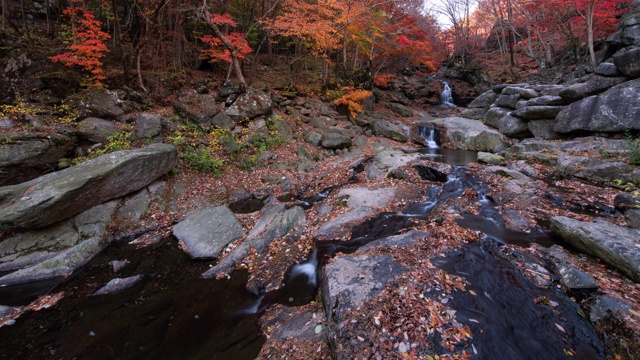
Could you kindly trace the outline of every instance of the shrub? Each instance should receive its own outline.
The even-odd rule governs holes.
[[[345,89],[346,94],[343,96],[333,101],[333,104],[338,105],[343,105],[347,107],[350,114],[352,118],[356,118],[357,114],[363,111],[362,105],[362,101],[372,95],[372,91],[362,90]]]

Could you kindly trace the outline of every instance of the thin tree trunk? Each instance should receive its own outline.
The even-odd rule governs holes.
[[[6,20],[7,6],[6,1],[8,0],[2,0],[2,29],[3,33],[6,32]]]
[[[24,32],[27,37],[28,40],[30,40],[30,36],[28,26],[26,15],[26,11],[25,4],[24,0],[21,0],[21,14],[23,22],[23,28]]]
[[[148,92],[148,91],[144,85],[142,76],[141,71],[141,60],[142,48],[139,48],[136,58],[136,66],[138,81],[139,86],[145,93]]]

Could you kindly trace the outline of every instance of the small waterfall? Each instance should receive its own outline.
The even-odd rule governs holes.
[[[447,81],[442,81],[442,82],[444,86],[443,90],[441,94],[441,106],[450,107],[456,107],[452,97],[452,89],[449,85]]]
[[[426,147],[431,149],[435,149],[440,147],[439,146],[436,139],[437,135],[436,127],[434,126],[423,126],[420,130],[420,136],[424,139]]]

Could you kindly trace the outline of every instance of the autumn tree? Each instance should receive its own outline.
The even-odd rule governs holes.
[[[105,78],[103,71],[101,59],[108,51],[105,41],[110,38],[109,34],[102,31],[100,27],[101,23],[95,17],[91,11],[84,7],[82,1],[72,0],[70,6],[64,10],[64,14],[70,17],[72,33],[72,37],[68,52],[51,57],[51,60],[55,62],[61,62],[68,66],[72,66],[76,65],[82,67],[88,74],[88,85],[103,86],[102,82]]]

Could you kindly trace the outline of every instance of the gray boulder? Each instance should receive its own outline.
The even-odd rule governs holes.
[[[460,117],[476,120],[483,120],[488,110],[488,108],[469,108],[464,110],[460,113]]]
[[[617,299],[607,295],[599,295],[591,302],[589,316],[589,320],[593,323],[603,319],[610,314],[621,319],[623,318],[623,313],[629,313],[630,307],[623,302]]]
[[[58,160],[74,150],[78,143],[77,137],[71,132],[57,132],[49,134],[43,133],[34,133],[28,132],[24,133],[12,132],[7,132],[2,135],[3,141],[0,142],[0,186],[12,185],[31,180],[46,173],[50,172],[58,167]]]
[[[186,119],[191,119],[206,126],[210,124],[212,118],[218,112],[214,95],[208,94],[200,94],[194,89],[183,89],[178,92],[176,101],[172,104],[178,115]]]
[[[565,101],[562,97],[550,95],[540,96],[540,97],[528,100],[526,103],[527,106],[557,106],[566,105]]]
[[[235,123],[234,122],[229,116],[224,113],[218,113],[213,117],[211,121],[211,125],[216,127],[217,128],[225,130],[230,130],[234,128],[235,127]]]
[[[101,143],[106,144],[109,136],[119,131],[118,127],[111,121],[93,117],[89,117],[79,122],[76,128],[77,133],[80,137],[96,143]]]
[[[387,120],[378,118],[373,121],[372,126],[373,133],[376,135],[385,137],[396,141],[403,142],[407,142],[411,136],[410,131],[408,127],[404,125],[396,123],[393,123]]]
[[[348,148],[352,146],[352,142],[351,138],[346,130],[341,128],[334,127],[326,129],[322,132],[322,139],[320,144],[323,148],[328,149],[339,149]]]
[[[505,88],[504,88],[501,93],[503,95],[518,95],[524,99],[531,99],[539,96],[538,92],[534,89],[516,86],[509,86]]]
[[[102,88],[94,88],[72,96],[69,102],[76,113],[81,117],[93,117],[111,119],[120,119],[124,114],[124,112],[118,104],[117,96],[115,92]]]
[[[486,113],[484,117],[484,124],[493,128],[498,129],[500,125],[500,119],[510,114],[512,110],[500,107],[491,107]]]
[[[640,245],[640,231],[618,226],[603,220],[597,220],[593,222],[584,222],[565,217],[560,216],[551,218],[551,230],[566,241],[580,250],[597,257],[621,271],[635,281],[640,281],[640,253],[637,249]]]
[[[530,120],[545,119],[554,119],[559,112],[565,108],[562,106],[534,106],[528,105],[511,113],[511,115],[524,119]]]
[[[478,162],[493,165],[501,165],[505,164],[505,159],[503,156],[496,154],[489,153],[480,151],[479,153],[478,151]]]
[[[490,90],[483,93],[471,102],[468,106],[469,109],[477,108],[481,108],[488,109],[498,97],[499,95],[494,92],[495,91]]]
[[[545,139],[550,140],[559,139],[563,136],[553,130],[555,124],[555,120],[548,120],[537,120],[529,121],[528,124],[529,129],[535,138]]]
[[[478,121],[456,117],[448,117],[429,121],[444,130],[444,136],[454,149],[482,151],[496,153],[501,151],[509,146],[509,142],[505,136],[483,124]]]
[[[226,245],[237,239],[242,238],[245,234],[243,228],[229,208],[225,206],[220,206],[213,208],[207,208],[189,216],[173,227],[173,234],[179,241],[181,248],[194,259],[210,259],[218,257]]]
[[[517,94],[513,95],[506,95],[502,94],[495,100],[494,104],[499,107],[505,108],[516,109],[516,105],[520,100],[520,95]]]
[[[294,206],[288,209],[284,204],[267,205],[262,211],[260,218],[249,233],[246,239],[235,248],[227,255],[215,266],[202,274],[202,277],[207,278],[217,277],[228,275],[248,255],[250,250],[253,249],[259,254],[267,251],[270,243],[274,240],[288,235],[299,229],[298,228],[306,222],[306,218],[304,210],[298,206]]]
[[[144,148],[110,153],[58,172],[45,175],[25,183],[0,188],[0,207],[4,207],[0,217],[0,230],[18,229],[31,229],[45,226],[75,215],[96,205],[140,189],[149,184],[175,167],[177,160],[177,151],[174,146],[166,144],[154,144]]]
[[[237,122],[257,117],[263,115],[269,115],[272,111],[272,101],[270,95],[258,89],[250,87],[247,91],[239,96],[232,105],[225,110],[224,113],[237,123]]]
[[[135,133],[137,138],[150,140],[154,142],[162,142],[162,138],[161,134],[162,128],[163,116],[156,114],[144,113],[139,115],[135,122]]]
[[[603,62],[599,64],[598,65],[594,72],[597,75],[607,76],[611,77],[620,76],[621,74],[616,65],[612,63],[608,62]]]
[[[509,115],[506,115],[500,119],[499,124],[499,131],[503,134],[511,137],[522,138],[531,137],[527,121],[521,119],[517,117]]]
[[[617,54],[613,57],[615,65],[620,72],[626,76],[633,77],[640,77],[640,46]]]
[[[625,217],[629,226],[630,227],[634,229],[640,229],[640,209],[635,208],[637,209],[631,209],[625,212]]]
[[[593,96],[574,103],[563,110],[557,115],[554,131],[564,133],[575,131],[618,132],[630,130],[640,130],[640,122],[636,120],[640,118],[640,78],[613,87],[598,96]]]
[[[363,208],[361,207],[345,213],[338,216],[325,223],[316,230],[314,237],[319,240],[329,240],[338,239],[347,236],[353,227],[364,220],[366,218],[374,214],[371,208]]]

